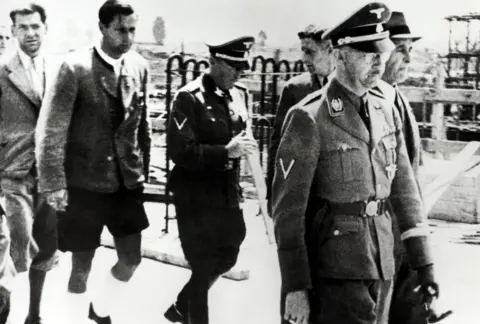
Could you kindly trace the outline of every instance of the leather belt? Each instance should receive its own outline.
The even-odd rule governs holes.
[[[386,210],[386,201],[378,199],[379,200],[362,201],[350,203],[334,203],[330,202],[331,207],[333,212],[349,215],[357,215],[361,217],[372,217],[384,214]]]

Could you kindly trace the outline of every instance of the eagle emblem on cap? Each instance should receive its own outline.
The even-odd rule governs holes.
[[[253,43],[254,42],[243,42],[244,46],[245,44],[245,49],[248,50],[252,47]]]
[[[376,14],[377,18],[377,19],[381,19],[381,15],[385,10],[385,8],[377,8],[379,9],[374,9],[370,10],[370,13]]]

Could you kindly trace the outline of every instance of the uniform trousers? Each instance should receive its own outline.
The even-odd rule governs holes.
[[[236,263],[240,246],[245,237],[246,231],[242,210],[238,207],[225,207],[205,206],[188,199],[189,195],[182,195],[176,192],[174,199],[180,239],[185,258],[189,262],[192,272],[190,279],[178,295],[176,305],[177,310],[186,317],[188,324],[207,324],[209,320],[208,311],[208,292],[210,288],[221,275],[231,269]]]

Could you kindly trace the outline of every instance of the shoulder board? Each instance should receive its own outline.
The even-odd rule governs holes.
[[[315,91],[308,95],[303,99],[299,102],[299,105],[307,105],[319,100],[320,100],[323,94],[323,93],[322,89]]]

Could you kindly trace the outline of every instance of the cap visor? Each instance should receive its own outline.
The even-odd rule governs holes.
[[[399,34],[397,35],[391,35],[390,38],[393,39],[398,39],[400,40],[405,39],[409,39],[413,41],[411,42],[414,42],[422,38],[421,36],[415,36],[411,34]]]
[[[393,42],[388,38],[384,38],[384,39],[372,41],[355,43],[348,44],[348,46],[352,46],[351,47],[360,51],[372,53],[377,53],[390,52],[394,50],[395,46]]]

